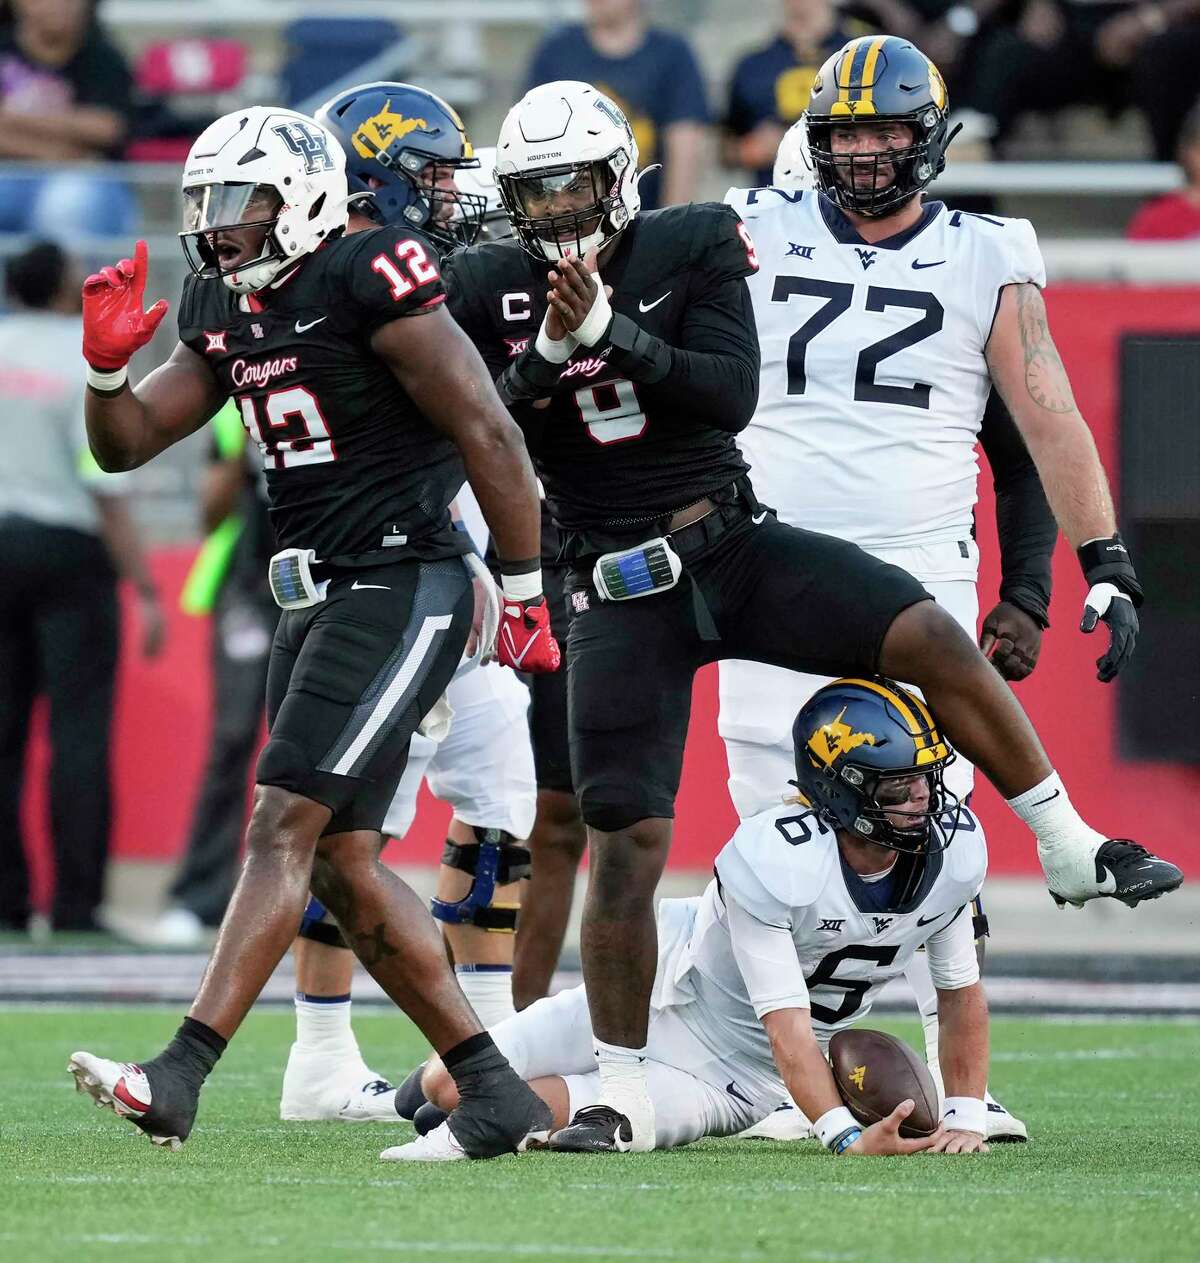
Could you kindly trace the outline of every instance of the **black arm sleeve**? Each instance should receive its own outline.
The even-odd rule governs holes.
[[[1028,613],[1044,629],[1049,627],[1048,612],[1052,587],[1051,561],[1059,529],[1045,495],[1036,468],[1017,427],[997,392],[993,390],[986,406],[979,439],[993,471],[1001,564],[1000,597]]]
[[[673,407],[703,424],[735,434],[748,426],[757,405],[759,381],[759,352],[752,302],[744,278],[727,278],[709,285],[689,301],[682,337],[685,346],[676,347],[645,331],[626,315],[615,314],[608,332],[609,362],[631,381],[670,390]]]

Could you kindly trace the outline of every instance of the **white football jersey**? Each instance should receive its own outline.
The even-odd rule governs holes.
[[[872,909],[861,885],[845,875],[834,831],[807,808],[784,804],[744,821],[716,859],[716,877],[700,899],[687,942],[659,967],[670,972],[670,985],[657,988],[659,1005],[679,1004],[681,1016],[711,1047],[738,1049],[769,1066],[772,1053],[760,1017],[775,1008],[809,1007],[814,1031],[824,1046],[834,1032],[862,1021],[885,982],[903,973],[919,947],[926,945],[935,982],[949,988],[969,985],[978,978],[970,904],[984,881],[987,863],[985,836],[977,819],[964,808],[950,846],[930,859],[916,894],[897,911]],[[735,958],[726,900],[732,900],[765,928],[789,930],[804,982],[795,997],[784,996],[786,981],[772,1000],[755,997]]]
[[[730,190],[725,199],[742,214],[755,244],[760,270],[749,279],[762,355],[759,406],[750,426],[738,437],[758,496],[786,522],[835,535],[874,550],[968,539],[976,496],[976,443],[990,384],[984,353],[1003,285],[1019,282],[1045,283],[1044,264],[1030,222],[948,210],[941,202],[927,202],[917,226],[878,245],[866,245],[838,209],[819,193],[763,189]]]

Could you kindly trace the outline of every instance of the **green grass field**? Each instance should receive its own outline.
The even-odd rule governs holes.
[[[993,1088],[1029,1124],[1034,1141],[973,1158],[832,1159],[812,1143],[712,1141],[670,1153],[602,1158],[537,1154],[488,1162],[408,1167],[378,1163],[378,1150],[409,1135],[408,1125],[282,1124],[277,1117],[278,1089],[292,1030],[291,1012],[268,1010],[252,1015],[205,1090],[198,1128],[180,1154],[165,1153],[73,1091],[64,1063],[76,1046],[124,1057],[157,1051],[177,1021],[163,1008],[0,1008],[0,1260],[35,1261],[265,1260],[561,1258],[595,1260],[816,1260],[822,1263],[1115,1263],[1119,1260],[1196,1261],[1200,1250],[1200,1024],[1149,1021],[1066,1023],[1009,1018],[994,1021]],[[399,1075],[419,1058],[422,1047],[412,1028],[394,1013],[358,1013],[355,1022],[369,1065]],[[916,1042],[914,1023],[880,1023]]]

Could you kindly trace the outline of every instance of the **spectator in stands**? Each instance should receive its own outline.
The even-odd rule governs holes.
[[[683,37],[648,25],[642,0],[586,0],[586,23],[561,27],[546,37],[535,53],[528,76],[527,89],[559,79],[586,81],[616,100],[626,113],[635,134],[643,167],[661,162],[663,171],[649,171],[639,184],[643,209],[691,201],[696,192],[708,115],[703,79],[693,51]]]
[[[776,151],[785,132],[807,107],[813,80],[823,62],[851,39],[870,33],[875,28],[858,19],[845,17],[829,0],[782,0],[782,27],[774,40],[765,47],[744,56],[735,66],[724,123],[723,158],[727,165],[751,170],[756,185],[770,185]]]
[[[95,15],[96,0],[5,0],[0,29],[0,158],[49,164],[57,169],[45,178],[9,176],[0,185],[0,231],[27,231],[55,237],[69,233],[123,234],[136,223],[136,206],[128,189],[122,184],[81,170],[70,171],[68,166],[120,156],[133,109],[131,77],[123,57],[99,27]]]
[[[1169,161],[1174,155],[1182,119],[1200,93],[1200,81],[1195,70],[1200,53],[1200,0],[1113,0],[1024,0],[1016,24],[991,30],[979,52],[970,104],[994,120],[996,140],[1002,141],[1022,111],[1055,111],[1073,104],[1099,104],[1115,112],[1131,102],[1144,111],[1153,139],[1156,158]]]
[[[198,946],[220,923],[237,880],[247,804],[249,769],[258,745],[263,716],[269,654],[279,614],[268,584],[268,565],[276,545],[267,512],[260,457],[247,447],[245,430],[236,403],[230,400],[211,422],[213,445],[202,487],[201,513],[208,535],[186,582],[181,603],[187,614],[212,616],[212,725],[204,777],[197,796],[183,862],[170,891],[170,905],[153,923],[126,926],[121,933],[147,946]]]
[[[5,451],[0,466],[0,764],[0,928],[23,929],[30,915],[28,878],[20,828],[23,765],[32,703],[39,692],[48,697],[51,750],[50,812],[56,875],[51,921],[56,930],[95,930],[108,852],[110,816],[109,734],[118,643],[116,570],[134,582],[140,599],[144,655],[153,656],[161,648],[165,623],[124,498],[124,482],[101,473],[89,454],[84,426],[79,274],[60,246],[40,242],[9,261],[5,284],[12,310],[0,318],[0,415]]]
[[[1185,183],[1183,188],[1156,198],[1139,209],[1127,229],[1128,239],[1171,241],[1200,238],[1200,103],[1187,115],[1177,147],[1177,160],[1184,173]]]

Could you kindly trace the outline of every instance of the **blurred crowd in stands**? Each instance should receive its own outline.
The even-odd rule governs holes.
[[[0,929],[23,927],[29,914],[28,886],[18,823],[27,732],[34,695],[48,694],[53,752],[50,805],[59,879],[52,920],[59,929],[92,930],[108,846],[108,731],[117,651],[116,576],[124,573],[139,591],[145,653],[158,652],[164,623],[118,480],[104,479],[86,458],[80,399],[78,271],[73,259],[52,243],[86,235],[131,240],[144,215],[127,162],[179,164],[206,122],[237,105],[268,99],[309,112],[334,90],[365,79],[400,77],[404,4],[396,0],[396,21],[328,16],[293,21],[279,33],[282,58],[265,80],[238,31],[213,37],[197,4],[197,31],[185,38],[108,29],[102,0],[0,0],[0,236],[11,233],[5,313],[0,314],[0,412],[20,428],[0,478],[0,791]],[[705,68],[685,33],[655,24],[659,16],[729,11],[724,0],[655,5],[651,0],[585,0],[583,22],[545,30],[524,70],[481,62],[487,89],[509,93],[557,78],[590,80],[625,106],[645,165],[655,167],[641,184],[644,207],[681,202],[700,195],[709,163],[720,162],[732,182],[768,184],[779,139],[803,110],[820,64],[850,38],[877,31],[908,36],[941,66],[962,131],[960,152],[1000,159],[1022,155],[1018,131],[1029,115],[1041,115],[1052,141],[1064,111],[1081,105],[1100,113],[1100,133],[1131,110],[1140,114],[1143,157],[1180,163],[1184,186],[1139,208],[1127,229],[1133,239],[1200,238],[1200,0],[754,0],[774,7],[775,33],[758,47],[736,49],[717,67],[708,47]],[[244,524],[261,519],[235,415],[224,438],[218,424],[203,508],[210,529],[237,519],[228,548],[246,563],[222,568],[199,604],[214,618],[213,668],[217,722],[184,867],[171,894],[185,937],[219,921],[233,881],[246,771],[259,730],[261,677],[275,613],[262,588],[269,545]]]
[[[735,179],[767,183],[779,138],[802,110],[819,65],[847,39],[877,30],[910,37],[941,66],[960,124],[960,155],[1021,157],[1020,127],[1031,116],[1039,117],[1051,140],[1038,153],[1052,156],[1072,107],[1089,107],[1101,130],[1133,111],[1140,118],[1143,156],[1182,163],[1188,188],[1134,223],[1135,236],[1187,236],[1200,231],[1194,109],[1200,96],[1200,0],[759,0],[775,9],[776,30],[766,43],[704,69],[687,35],[655,25],[656,9],[674,14],[676,6],[651,0],[585,0],[583,22],[547,30],[524,72],[505,68],[513,90],[555,78],[592,79],[627,107],[645,163],[663,165],[642,183],[645,205],[689,200],[714,153]],[[0,161],[51,165],[51,171],[13,170],[0,177],[0,233],[125,235],[139,227],[139,202],[127,183],[106,170],[106,159],[178,163],[203,124],[265,88],[252,73],[252,49],[236,35],[213,36],[205,27],[182,39],[107,29],[102,0],[0,0]],[[268,80],[277,100],[296,109],[314,106],[334,83],[352,82],[365,65],[374,73],[404,44],[403,4],[396,0],[396,20],[326,17],[294,20],[280,32],[281,59]],[[688,12],[721,11],[719,0],[692,1]]]

